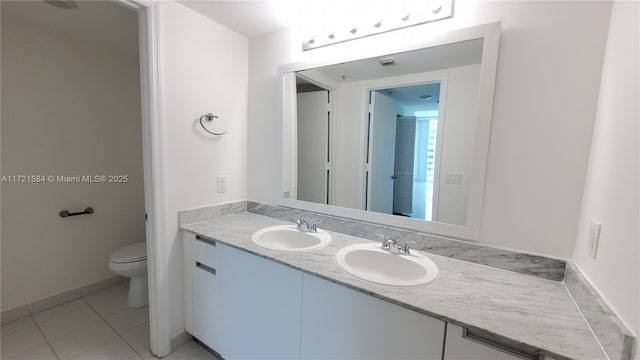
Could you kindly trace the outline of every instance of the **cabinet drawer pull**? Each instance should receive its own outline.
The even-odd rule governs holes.
[[[473,330],[467,328],[463,328],[462,338],[477,342],[484,345],[509,354],[522,359],[533,360],[543,360],[544,356],[538,351],[533,349],[519,348],[514,348],[504,340],[497,338],[485,333]]]
[[[196,267],[197,267],[214,275],[216,275],[216,269],[203,264],[199,262],[196,262]]]
[[[215,247],[216,245],[216,240],[205,237],[200,235],[196,235],[196,239],[208,244],[209,244]]]

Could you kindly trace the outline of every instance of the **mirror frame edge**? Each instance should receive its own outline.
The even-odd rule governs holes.
[[[278,189],[275,198],[276,205],[347,218],[355,220],[402,228],[415,231],[471,241],[479,241],[482,215],[488,154],[499,46],[501,22],[493,22],[444,32],[426,40],[417,42],[408,46],[404,46],[365,56],[348,56],[330,61],[312,62],[302,62],[280,65],[277,69],[277,94],[276,99],[277,109],[279,149],[278,154]],[[355,61],[388,54],[415,50],[479,38],[483,38],[483,50],[478,101],[477,121],[474,149],[474,156],[467,208],[467,220],[465,226],[459,225],[427,221],[355,209],[283,198],[283,148],[282,144],[283,92],[282,75],[286,73],[351,61]]]

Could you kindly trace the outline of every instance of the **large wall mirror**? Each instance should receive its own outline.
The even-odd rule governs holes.
[[[333,214],[476,241],[479,235],[499,37],[499,22],[441,34],[415,46],[392,53],[363,59],[342,59],[330,64],[293,64],[280,67],[281,85],[278,90],[282,101],[282,205]]]

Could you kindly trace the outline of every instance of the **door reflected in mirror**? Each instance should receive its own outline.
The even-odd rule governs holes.
[[[474,150],[478,113],[478,101],[484,39],[480,38],[379,57],[297,71],[283,74],[283,198],[332,205],[430,221],[465,226],[467,219],[468,195],[474,162]]]
[[[365,195],[365,206],[367,210],[430,221],[437,218],[437,199],[433,198],[437,191],[437,187],[434,181],[439,165],[438,157],[440,153],[437,148],[438,138],[438,121],[441,81],[411,86],[388,88],[369,92],[370,114],[368,124],[367,151],[369,155],[369,165],[367,191]]]

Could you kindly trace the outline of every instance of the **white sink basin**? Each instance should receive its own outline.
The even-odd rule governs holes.
[[[315,233],[311,232],[303,232],[297,229],[295,225],[280,225],[261,229],[252,234],[252,241],[257,245],[271,250],[292,251],[308,251],[318,249],[326,245],[331,241],[331,237],[326,231],[319,229]]]
[[[432,281],[438,276],[439,270],[436,264],[430,259],[425,256],[414,251],[409,255],[392,254],[382,249],[380,244],[370,243],[362,243],[344,247],[336,253],[335,259],[340,268],[351,275],[364,280],[384,285],[399,286],[411,286],[425,284]]]

